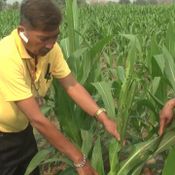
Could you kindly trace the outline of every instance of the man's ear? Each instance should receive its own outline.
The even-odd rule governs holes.
[[[29,39],[25,36],[24,32],[19,32],[19,35],[24,42],[27,43],[28,43]]]
[[[25,33],[25,30],[23,26],[19,26],[18,29],[18,33],[21,39],[26,43],[28,43],[29,40]]]

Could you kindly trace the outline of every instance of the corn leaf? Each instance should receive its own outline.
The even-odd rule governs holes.
[[[81,149],[84,154],[87,155],[88,155],[92,147],[93,139],[93,134],[88,131],[84,130],[81,130],[82,145]]]
[[[172,175],[173,173],[174,171],[175,173],[175,168],[174,164],[175,160],[175,148],[174,148],[170,150],[167,158],[165,162],[165,164],[163,170],[162,175]]]
[[[165,60],[162,54],[160,55],[155,55],[154,57],[157,64],[161,71],[162,75],[164,75],[165,65]],[[155,67],[154,66],[154,68],[155,68]]]
[[[57,175],[77,175],[77,172],[75,172],[75,168],[71,167],[67,168],[64,170],[56,174]]]
[[[69,53],[70,53],[74,52],[78,47],[79,49],[79,37],[77,33],[74,31],[77,30],[78,32],[78,15],[77,0],[66,0],[66,9],[65,14],[66,12],[66,17],[68,24],[68,32],[69,46],[70,50]]]
[[[124,66],[118,66],[117,69],[117,73],[118,77],[122,84],[123,82],[124,84],[125,76],[125,71],[123,67]]]
[[[117,139],[112,139],[110,143],[109,149],[109,153],[110,169],[110,173],[109,171],[108,175],[116,175],[117,173],[117,171],[119,167],[119,159],[118,155],[121,148],[120,144],[115,140]]]
[[[98,82],[96,83],[92,83],[93,87],[94,85],[95,87],[102,98],[103,102],[109,116],[114,119],[115,117],[115,109],[114,100],[112,96],[111,90],[112,82]]]
[[[91,162],[92,166],[97,170],[98,174],[103,175],[105,175],[104,170],[104,165],[103,161],[102,152],[100,139],[98,136],[98,139],[96,141],[93,149]]]
[[[50,152],[50,150],[46,149],[39,151],[33,158],[29,164],[26,171],[24,175],[30,175],[30,174],[34,169],[40,165],[42,161],[44,161]]]
[[[133,151],[128,158],[128,159],[122,162],[121,161],[120,167],[121,167],[119,171],[118,170],[117,175],[124,175],[128,174],[131,170],[137,166],[141,165],[141,163],[145,161],[149,156],[150,154],[154,153],[155,149],[156,149],[160,142],[160,138],[158,137],[151,139],[145,142],[137,144],[133,146]]]
[[[164,151],[169,149],[171,146],[175,144],[175,131],[170,131],[166,133],[165,133],[159,145],[159,146],[155,152],[154,155],[156,155]]]
[[[173,89],[175,93],[175,63],[171,55],[168,50],[164,47],[163,50],[163,54],[165,58],[165,73],[166,77],[169,82],[169,83]]]
[[[175,57],[175,42],[174,44],[175,36],[175,25],[172,19],[171,18],[168,26],[165,42],[166,43],[166,47],[169,51],[173,57],[174,59]]]
[[[69,58],[71,53],[70,50],[69,38],[67,38],[69,37],[65,38],[60,41],[60,45],[62,49],[64,56],[66,60]]]

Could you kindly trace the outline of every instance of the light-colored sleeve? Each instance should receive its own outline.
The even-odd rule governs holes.
[[[15,101],[22,100],[28,98],[32,96],[31,88],[26,82],[24,74],[24,68],[21,59],[21,62],[16,60],[12,58],[7,58],[5,59],[1,59],[0,70],[0,92],[3,97],[4,97],[5,101]]]
[[[65,59],[64,58],[62,51],[58,44],[56,43],[54,47],[54,60],[53,64],[52,75],[56,78],[61,79],[59,78],[63,78],[65,77],[71,73],[71,71]]]

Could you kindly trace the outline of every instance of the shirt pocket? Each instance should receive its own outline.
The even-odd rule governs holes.
[[[53,80],[53,76],[51,74],[50,77],[46,79],[45,77],[44,79],[44,77],[39,80],[39,88],[40,86],[39,90],[39,94],[44,97],[46,94],[49,88],[50,87]]]

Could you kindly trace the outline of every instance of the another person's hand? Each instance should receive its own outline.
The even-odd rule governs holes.
[[[173,115],[173,110],[175,106],[175,99],[172,99],[166,102],[166,103],[160,112],[160,120],[159,133],[160,137],[162,135],[166,126],[172,121]]]

